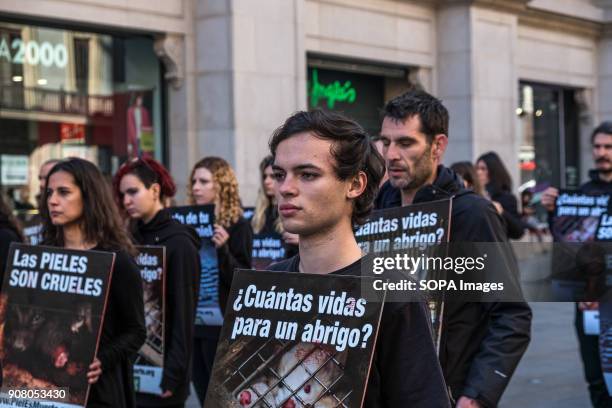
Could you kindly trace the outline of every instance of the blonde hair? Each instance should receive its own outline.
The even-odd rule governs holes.
[[[189,204],[196,204],[192,192],[193,179],[195,172],[198,168],[205,168],[211,172],[216,190],[215,211],[216,222],[226,228],[237,222],[243,214],[237,179],[234,172],[228,163],[223,159],[219,157],[210,156],[202,159],[196,163],[191,172],[188,184],[188,196]]]
[[[264,158],[259,165],[260,173],[260,178],[261,184],[259,189],[253,216],[251,223],[254,233],[259,233],[264,227],[266,223],[266,211],[269,207],[274,205],[271,199],[266,195],[263,184],[265,177],[265,169],[273,164],[274,158],[270,155]],[[280,221],[280,217],[277,217],[274,223],[274,228],[277,232],[282,234],[283,230],[282,225]]]

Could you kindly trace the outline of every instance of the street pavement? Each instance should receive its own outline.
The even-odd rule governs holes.
[[[530,304],[533,310],[532,333],[532,340],[511,381],[500,403],[499,408],[519,407],[524,408],[589,408],[590,404],[587,387],[583,374],[583,369],[578,350],[578,344],[573,324],[574,316],[574,303],[549,303],[539,302]]]

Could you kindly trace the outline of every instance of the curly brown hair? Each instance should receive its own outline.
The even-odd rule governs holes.
[[[243,214],[237,179],[233,170],[227,161],[219,157],[212,156],[208,156],[197,162],[192,169],[188,183],[188,196],[189,204],[196,204],[192,192],[193,179],[195,172],[198,168],[205,168],[211,172],[216,189],[215,212],[216,222],[226,228],[237,222]]]

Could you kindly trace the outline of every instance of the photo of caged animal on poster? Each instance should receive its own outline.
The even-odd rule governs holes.
[[[64,311],[14,303],[10,302],[6,295],[1,295],[0,300],[0,357],[2,361],[3,388],[69,388],[69,402],[82,405],[86,399],[87,383],[86,372],[95,352],[96,342],[95,333],[100,324],[99,319],[92,318],[92,305],[86,301],[75,304],[70,313]]]

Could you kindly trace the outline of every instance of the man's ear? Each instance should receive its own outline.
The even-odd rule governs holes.
[[[439,134],[434,137],[432,144],[432,156],[437,162],[441,162],[444,154],[448,145],[448,137],[444,134]]]
[[[364,171],[360,171],[357,175],[352,178],[349,189],[347,193],[347,198],[352,199],[359,197],[364,191],[367,185],[367,176]]]

